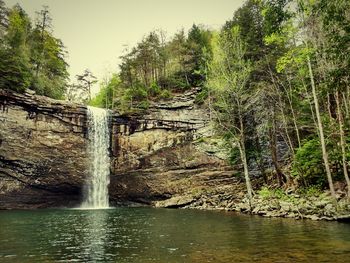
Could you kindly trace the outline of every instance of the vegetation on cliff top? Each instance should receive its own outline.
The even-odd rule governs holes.
[[[187,34],[182,29],[169,40],[166,37],[166,32],[159,30],[152,31],[147,35],[134,47],[127,51],[124,55],[120,57],[122,61],[119,67],[119,74],[115,74],[107,81],[101,82],[101,92],[89,104],[109,108],[116,108],[121,111],[130,111],[140,108],[148,108],[149,102],[161,99],[165,100],[171,98],[173,93],[180,93],[194,86],[204,86],[206,79],[206,75],[207,65],[211,56],[211,44],[212,32],[207,29],[203,26],[199,26],[194,24]]]

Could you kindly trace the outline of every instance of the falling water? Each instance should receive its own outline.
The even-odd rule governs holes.
[[[89,143],[88,147],[90,171],[89,177],[85,186],[85,194],[84,201],[81,208],[109,208],[108,191],[110,167],[109,150],[109,141],[110,143],[108,124],[108,112],[103,109],[88,106],[88,135]]]

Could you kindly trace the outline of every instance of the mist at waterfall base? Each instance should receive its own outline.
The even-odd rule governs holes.
[[[109,147],[110,137],[108,119],[108,111],[104,109],[88,106],[87,109],[88,141],[89,167],[89,175],[83,188],[83,202],[80,208],[85,209],[104,209],[109,208],[108,187],[109,183],[110,167]]]

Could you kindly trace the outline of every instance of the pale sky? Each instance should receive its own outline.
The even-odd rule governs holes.
[[[81,74],[86,67],[91,70],[99,80],[113,72],[118,71],[119,56],[122,56],[125,45],[134,46],[145,35],[152,30],[159,29],[165,30],[169,38],[182,27],[187,31],[193,23],[206,25],[212,28],[220,28],[228,19],[232,18],[234,11],[243,4],[244,0],[3,0],[9,8],[18,2],[31,17],[35,19],[35,11],[40,10],[43,5],[48,5],[51,13],[54,35],[62,40],[68,51],[67,61],[70,66],[69,71],[72,80],[76,74]]]

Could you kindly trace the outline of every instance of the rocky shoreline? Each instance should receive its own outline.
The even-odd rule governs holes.
[[[327,191],[319,196],[303,196],[296,194],[285,195],[282,197],[268,197],[257,194],[253,197],[250,210],[249,200],[241,192],[239,195],[226,192],[219,193],[211,193],[202,195],[198,197],[189,195],[185,196],[176,196],[164,201],[157,201],[152,204],[156,207],[177,208],[191,209],[237,211],[237,212],[268,217],[279,217],[299,219],[324,220],[329,221],[343,221],[350,222],[350,203],[346,197],[339,197],[336,205]]]

